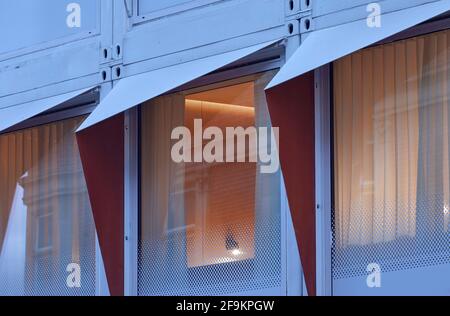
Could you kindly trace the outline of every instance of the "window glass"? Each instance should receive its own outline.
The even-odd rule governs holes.
[[[281,229],[280,200],[280,169],[272,173],[262,173],[260,160],[254,160],[257,149],[252,146],[251,134],[245,135],[245,149],[240,151],[238,136],[232,138],[237,142],[231,144],[226,136],[227,128],[271,128],[265,101],[264,88],[273,74],[266,74],[253,81],[218,87],[195,93],[181,93],[161,97],[144,104],[141,112],[141,179],[140,252],[138,287],[140,295],[187,295],[228,294],[264,288],[275,288],[281,286]],[[175,146],[182,139],[171,135],[180,127],[184,127],[191,137],[191,142],[184,147],[191,155],[191,160],[180,161],[173,157],[173,152],[186,153]],[[213,139],[219,142],[222,149],[211,150],[224,160],[209,160],[204,151]],[[202,137],[204,132],[211,128],[216,131],[215,137]],[[203,153],[203,158],[196,160],[197,152]],[[217,138],[220,133],[224,138]]]
[[[0,135],[0,295],[95,295],[95,229],[81,163],[74,132],[83,119],[75,118],[7,134]]]
[[[184,188],[186,197],[185,202],[186,222],[188,229],[187,234],[192,237],[187,239],[187,248],[192,249],[188,256],[188,267],[200,266],[225,262],[249,259],[254,258],[254,228],[256,163],[248,161],[249,151],[248,146],[245,153],[246,163],[215,163],[211,164],[185,163],[184,167],[185,179]],[[194,132],[194,118],[201,118],[205,129],[211,126],[216,126],[224,132],[227,126],[239,126],[246,128],[255,125],[254,88],[254,83],[250,82],[230,87],[185,96],[185,120],[184,125],[189,127],[192,136]],[[225,236],[224,247],[218,247],[215,236],[219,230]],[[193,151],[195,145],[191,143]]]
[[[450,190],[449,186],[450,110],[449,90],[450,66],[450,30],[365,49],[334,62],[334,210],[334,277],[339,278],[366,275],[366,265],[373,262],[380,264],[384,271],[394,271],[450,262]]]

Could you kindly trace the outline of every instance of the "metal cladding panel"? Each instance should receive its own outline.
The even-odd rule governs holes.
[[[109,29],[105,22],[108,14],[108,6],[106,2],[99,0],[63,1],[51,0],[41,3],[19,0],[12,3],[0,4],[0,36],[2,43],[0,50],[0,103],[17,104],[36,100],[45,97],[63,93],[95,84],[101,81],[99,71],[101,59],[100,52],[100,47],[108,36]]]
[[[379,4],[381,11],[385,13],[413,7],[433,2],[440,1],[438,0],[381,0],[377,1],[369,0],[343,0],[339,1],[329,0],[312,0],[313,8],[313,16],[319,22],[320,28],[324,25],[334,25],[347,23],[358,19],[365,18],[373,11],[373,4]]]
[[[0,62],[0,96],[5,97],[10,97],[16,94],[40,88],[46,88],[53,84],[86,78],[90,75],[94,74],[100,81],[100,76],[97,75],[99,71],[99,37],[93,37],[85,40],[72,42],[65,45],[26,55]]]
[[[317,0],[313,2],[314,16],[319,16],[333,13],[348,9],[353,7],[362,5],[367,4],[373,2],[372,0],[342,0],[338,1],[332,0]],[[381,3],[385,1],[379,1]]]
[[[315,192],[315,147],[314,104],[314,74],[311,72],[266,91],[268,106],[273,126],[278,126],[280,131],[279,146],[279,153],[287,194],[301,259],[308,294],[312,296],[316,294],[316,266],[315,217],[316,213]]]
[[[149,13],[162,10],[165,9],[171,8],[178,5],[195,2],[192,0],[168,0],[164,1],[144,0],[138,0],[139,6],[139,12],[143,14]],[[207,0],[203,0],[202,2],[205,3],[212,2]]]
[[[140,74],[122,79],[117,84],[86,120],[79,129],[80,131],[133,107],[143,102],[158,96],[191,81],[240,59],[271,45],[276,41],[271,42],[257,45],[193,61]]]
[[[317,31],[313,31],[304,41],[268,86],[270,88],[296,77],[349,54],[393,35],[450,10],[450,0],[444,0],[390,13],[380,15],[381,27],[368,27],[366,19],[361,20]]]
[[[130,32],[125,34],[123,42],[124,47],[123,62],[127,65],[148,59],[161,57],[175,53],[192,49],[251,34],[256,36],[260,32],[282,26],[284,29],[285,19],[285,10],[283,1],[265,0],[234,0],[232,1],[222,1],[180,12],[166,16],[162,19],[155,19],[147,20],[145,15],[135,16],[135,23]]]
[[[99,22],[100,10],[100,1],[84,0],[77,0],[76,2],[69,0],[54,0],[40,1],[16,0],[14,1],[2,1],[0,4],[0,37],[2,41],[0,48],[0,61],[2,58],[1,54],[11,53],[34,46],[65,38],[69,38],[75,36],[85,35],[96,31]]]

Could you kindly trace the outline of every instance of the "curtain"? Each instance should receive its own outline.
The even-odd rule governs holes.
[[[261,162],[258,162],[256,170],[255,209],[255,251],[258,255],[256,268],[259,274],[265,275],[265,278],[273,280],[274,284],[279,284],[281,272],[281,265],[274,265],[269,272],[267,268],[267,263],[272,258],[276,258],[281,257],[281,236],[277,229],[266,229],[269,227],[275,228],[279,226],[281,221],[281,214],[280,210],[281,200],[281,193],[280,189],[281,185],[281,167],[277,172],[271,173],[261,173]],[[268,129],[272,128],[272,126],[266,98],[265,88],[273,78],[277,71],[269,71],[258,77],[255,81],[254,90],[255,102],[256,106],[255,111],[255,124],[258,128],[263,127]],[[268,144],[269,148],[278,149],[278,144]],[[268,141],[270,138],[270,133],[268,133]]]
[[[141,140],[141,216],[140,220],[141,226],[140,241],[141,275],[147,271],[151,273],[148,277],[154,279],[156,275],[183,280],[183,271],[180,264],[173,264],[173,262],[183,262],[185,255],[185,241],[184,230],[179,230],[185,226],[184,211],[184,163],[174,163],[171,158],[171,150],[172,144],[171,135],[173,128],[184,125],[184,97],[181,93],[168,96],[163,96],[149,101],[142,106],[141,117],[142,127],[141,132],[143,136]],[[140,292],[156,292],[169,286],[168,283],[145,282],[140,284]]]
[[[450,138],[449,119],[449,112],[450,102],[449,98],[450,86],[450,30],[425,36],[419,40],[423,48],[420,58],[424,61],[421,66],[421,79],[419,83],[419,144],[418,205],[418,235],[424,238],[430,237],[434,234],[449,230],[449,197],[450,193],[449,182],[449,142]],[[443,214],[444,219],[436,214]]]
[[[428,234],[432,231],[442,232],[449,230],[449,101],[448,97],[449,79],[449,48],[450,31],[446,31],[361,50],[334,62],[334,173],[335,177],[334,206],[336,243],[339,247],[374,244],[405,238],[417,237],[420,230]]]
[[[171,133],[175,127],[186,126],[194,137],[194,119],[202,119],[203,125],[202,131],[210,126],[219,127],[225,136],[225,126],[254,126],[254,108],[214,102],[191,100],[183,95],[176,94],[157,98],[144,106],[142,112],[142,132],[145,136],[142,141],[142,203],[143,207],[141,236],[143,249],[148,247],[159,253],[160,264],[171,258],[161,254],[170,252],[170,245],[180,248],[172,243],[185,244],[186,258],[178,256],[178,261],[184,260],[188,267],[200,266],[217,263],[224,260],[225,240],[228,232],[227,227],[235,232],[240,240],[241,246],[249,250],[248,256],[253,257],[254,200],[256,163],[206,163],[202,162],[174,163],[170,155],[172,146],[176,141],[171,140]],[[194,141],[191,145],[192,156],[194,151]],[[164,266],[175,266],[165,262]],[[200,146],[205,146],[205,140]]]
[[[260,163],[248,160],[252,154],[247,136],[245,162],[237,162],[237,146],[235,145],[234,162],[209,162],[205,161],[180,163],[172,162],[171,147],[180,140],[171,140],[172,130],[176,127],[185,127],[190,131],[192,159],[195,149],[204,150],[211,140],[202,139],[201,148],[195,148],[194,136],[196,132],[203,133],[209,127],[214,127],[222,133],[223,159],[229,145],[226,135],[226,127],[270,127],[270,120],[265,99],[264,88],[273,77],[273,73],[267,73],[237,84],[215,84],[207,88],[159,97],[144,104],[141,109],[141,171],[141,235],[138,291],[140,295],[185,295],[234,293],[256,287],[273,287],[281,285],[281,253],[280,174],[260,174]],[[202,130],[194,132],[194,119],[202,119]]]
[[[254,258],[255,184],[256,162],[249,162],[250,151],[248,145],[245,152],[245,163],[207,162],[195,162],[186,164],[185,191],[195,194],[186,207],[186,213],[192,236],[188,241],[188,246],[191,252],[188,257],[190,267],[227,262],[234,259],[230,257],[226,247],[226,240],[230,238],[237,242],[240,251],[239,260]],[[190,95],[186,97],[186,113],[185,122],[194,136],[193,119],[201,119],[203,123],[203,130],[209,127],[216,127],[220,129],[223,136],[224,154],[229,145],[226,139],[226,127],[235,127],[239,126],[245,128],[255,125],[255,108],[253,104],[253,83],[249,83],[238,88],[250,91],[251,106],[241,104],[242,100],[237,99],[235,104],[196,100],[189,99]],[[234,152],[234,161],[237,161],[238,152]],[[204,140],[203,147],[210,141]]]
[[[160,97],[150,101],[142,107],[142,134],[146,136],[142,138],[142,204],[146,207],[142,215],[142,222],[148,223],[142,231],[142,237],[143,241],[158,239],[166,235],[167,230],[171,228],[184,225],[184,221],[178,222],[184,216],[175,216],[176,212],[183,209],[183,200],[181,195],[181,200],[175,200],[171,197],[178,197],[177,192],[183,192],[183,163],[179,164],[172,162],[171,155],[172,140],[171,135],[173,128],[184,125],[184,99],[183,95],[177,95]]]
[[[95,294],[95,230],[82,168],[74,133],[83,118],[76,118],[11,133],[0,136],[0,159],[1,163],[0,176],[0,233],[2,250],[8,245],[8,241],[17,238],[20,233],[26,247],[22,259],[26,271],[1,271],[2,263],[8,262],[13,254],[11,249],[3,251],[0,260],[0,283],[7,278],[3,274],[8,274],[9,283],[0,288],[0,293],[9,294],[51,295],[68,293],[66,282],[67,275],[66,266],[71,263],[76,263],[81,266],[86,283],[83,290],[72,291],[73,294]],[[25,212],[25,219],[19,228],[11,225],[21,212]],[[19,285],[24,293],[15,293]],[[17,262],[18,266],[23,263]]]

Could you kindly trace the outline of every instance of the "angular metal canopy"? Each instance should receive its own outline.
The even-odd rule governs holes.
[[[113,116],[160,95],[236,61],[256,52],[277,42],[276,40],[241,49],[220,54],[155,70],[121,79],[109,94],[104,98],[93,112],[83,123],[80,127],[77,132],[92,126]]]
[[[301,44],[300,46],[265,89],[269,89],[280,84],[354,52],[391,36],[450,10],[450,0],[441,0],[430,3],[398,11],[388,13],[380,15],[380,27],[370,27],[365,19],[312,32]]]
[[[63,94],[41,99],[29,102],[11,106],[7,106],[2,108],[0,106],[0,132],[4,131],[35,116],[40,114],[55,107],[80,95],[94,88],[93,87],[83,89]]]

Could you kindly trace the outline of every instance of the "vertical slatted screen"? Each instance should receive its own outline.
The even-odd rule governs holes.
[[[450,32],[449,30],[365,49],[343,58],[334,63],[334,145],[335,199],[334,222],[333,277],[339,279],[367,275],[366,268],[369,263],[379,263],[385,272],[398,271],[450,263],[450,216],[449,212],[450,194],[449,182],[450,108]]]

